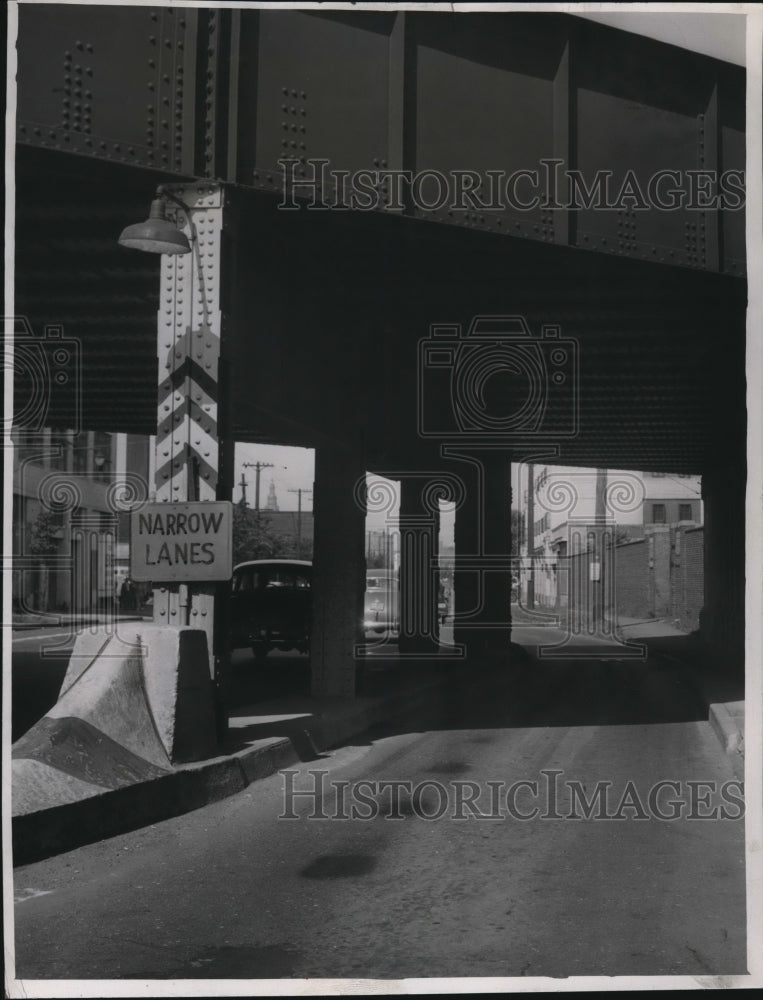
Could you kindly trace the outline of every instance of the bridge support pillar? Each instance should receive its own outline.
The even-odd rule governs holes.
[[[230,310],[225,294],[230,287],[235,258],[230,206],[226,202],[228,194],[220,184],[202,182],[168,188],[174,198],[168,202],[168,211],[190,239],[191,253],[162,256],[157,348],[159,381],[156,444],[155,499],[160,502],[231,500],[233,484],[233,443],[230,433],[230,392],[227,383],[227,332]],[[227,725],[226,705],[230,633],[228,614],[230,582],[221,583],[165,584],[154,587],[154,624],[196,628],[206,631],[215,695],[218,728],[223,732]],[[178,199],[186,208],[177,208]]]
[[[508,655],[511,639],[511,458],[505,450],[483,448],[477,456],[468,457],[472,467],[465,475],[466,495],[463,505],[456,511],[455,532],[455,641],[467,645],[467,655],[494,657]]]
[[[318,447],[315,454],[314,512],[313,607],[311,642],[312,693],[315,697],[353,698],[356,693],[357,648],[363,641],[362,619],[365,584],[365,508],[362,502],[364,491],[357,486],[364,481],[365,471],[356,454],[326,447]]]
[[[704,506],[704,607],[700,617],[700,634],[704,643],[727,672],[742,675],[744,668],[745,577],[745,495],[746,471],[742,462],[715,468],[702,474],[702,491]]]
[[[439,632],[438,609],[439,574],[437,562],[439,542],[439,508],[435,494],[426,495],[430,480],[419,475],[402,476],[400,483],[400,508],[399,519],[400,541],[400,624],[399,647],[400,656],[412,658],[437,656],[439,650]]]

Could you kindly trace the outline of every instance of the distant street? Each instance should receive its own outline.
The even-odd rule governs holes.
[[[65,626],[13,631],[11,680],[12,686],[12,737],[14,741],[22,735],[56,703],[66,671],[74,642],[72,631]]]
[[[28,978],[221,978],[731,974],[745,971],[744,833],[738,786],[681,668],[655,658],[647,663],[576,661],[528,664],[518,671],[488,672],[470,663],[460,683],[435,695],[428,709],[366,733],[348,745],[300,764],[292,776],[273,775],[231,798],[187,815],[16,870],[17,975]],[[579,795],[592,797],[596,788],[607,794],[586,819]],[[364,818],[340,819],[365,794]],[[322,779],[326,794],[284,798],[284,790],[315,792]],[[503,808],[490,809],[490,786],[503,791]],[[479,817],[462,802],[477,795]],[[657,782],[675,782],[650,799]],[[387,782],[398,782],[396,803]],[[440,800],[447,810],[436,819]]]
[[[12,676],[12,740],[18,739],[56,703],[74,643],[74,634],[70,627],[64,626],[18,630],[13,632]],[[232,654],[230,694],[231,706],[243,706],[285,696],[310,696],[310,666],[308,657],[294,652],[272,651],[262,663],[256,663],[249,649],[239,649]],[[534,653],[541,647],[557,653],[567,634],[558,625],[565,624],[542,612],[532,615],[515,604],[512,609],[514,641]],[[396,641],[381,642],[379,636],[368,637],[371,673],[382,659],[395,659],[399,648]],[[570,647],[576,654],[594,646],[601,651],[602,639],[576,638]],[[441,641],[446,644],[453,642],[453,627],[446,623],[441,630]],[[613,655],[622,654],[623,648],[613,647]],[[568,655],[568,646],[563,646],[564,655]]]

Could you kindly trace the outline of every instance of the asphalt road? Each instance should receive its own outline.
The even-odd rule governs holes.
[[[426,712],[368,732],[351,744],[301,764],[290,779],[281,774],[259,781],[237,796],[176,819],[15,870],[18,975],[31,979],[370,977],[740,974],[745,971],[744,829],[730,768],[677,667],[653,660],[645,664],[571,661],[532,665],[510,675],[482,672],[475,663],[462,684],[443,692]],[[325,795],[287,799],[285,786],[309,792],[320,778],[309,772],[324,771]],[[336,782],[343,782],[345,807],[372,818],[341,819]],[[601,796],[590,818],[585,818],[579,790],[591,801],[598,782]],[[389,787],[358,782],[404,781],[396,807]],[[676,782],[650,801],[649,792],[659,780]],[[480,817],[462,803],[471,795]],[[296,818],[282,818],[290,801]],[[689,782],[715,782],[714,791]]]

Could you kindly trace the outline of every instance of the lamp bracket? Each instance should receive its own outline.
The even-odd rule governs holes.
[[[223,203],[223,184],[212,184],[208,181],[201,182],[190,182],[186,184],[162,184],[157,189],[157,197],[167,197],[191,211],[221,208]]]

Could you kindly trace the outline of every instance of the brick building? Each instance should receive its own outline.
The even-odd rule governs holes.
[[[607,572],[607,612],[617,618],[669,618],[689,630],[697,627],[703,603],[703,509],[700,476],[611,470],[597,476],[596,470],[537,466],[519,468],[519,486],[527,523],[533,523],[523,545],[522,601],[533,605],[561,611],[584,600],[574,589],[588,589],[588,583]],[[604,543],[596,542],[596,530],[605,532]],[[605,544],[608,554],[596,547]],[[528,544],[532,529],[532,552]]]
[[[13,430],[13,545],[14,567],[12,593],[14,612],[66,612],[91,613],[112,605],[129,570],[129,501],[148,497],[150,439],[136,435],[43,428],[35,431]]]

